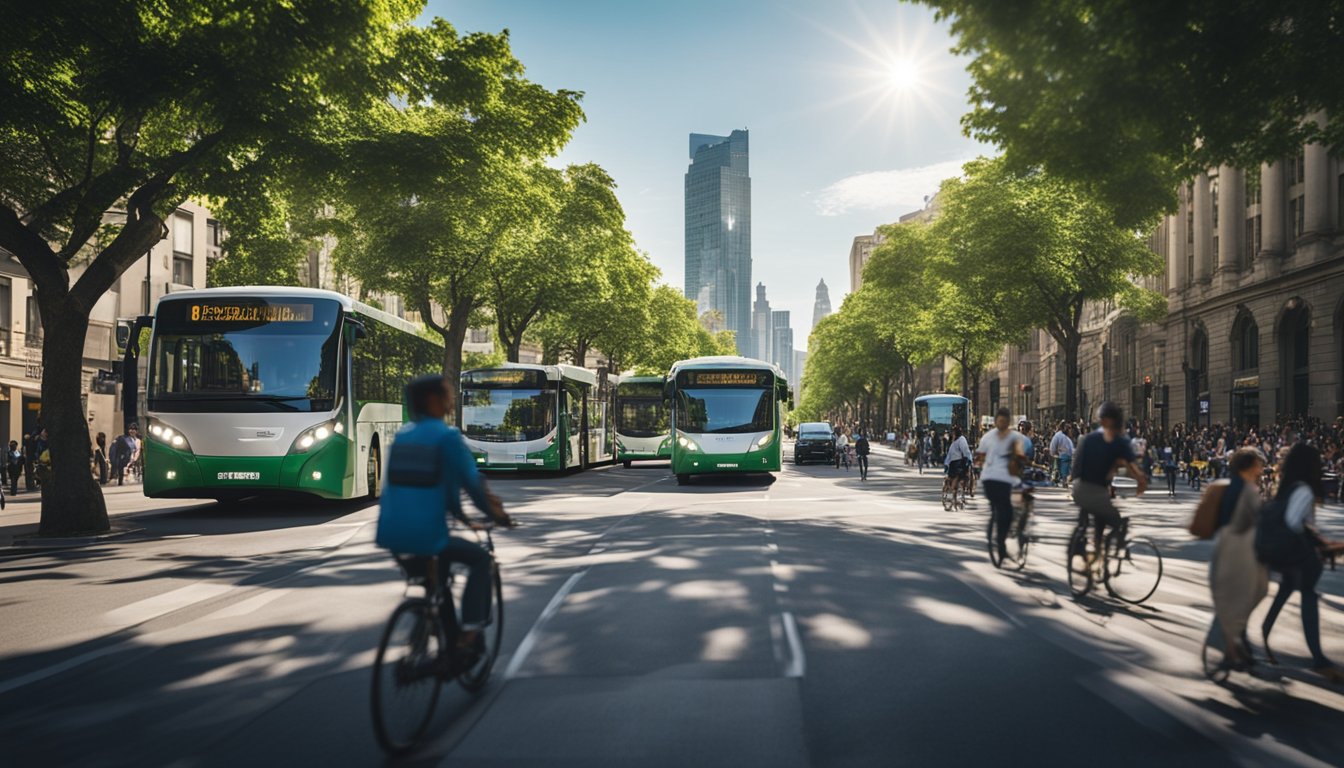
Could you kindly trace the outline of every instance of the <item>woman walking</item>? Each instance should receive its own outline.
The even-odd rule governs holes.
[[[94,461],[100,485],[106,485],[109,478],[109,466],[107,452],[107,438],[105,432],[98,432],[96,436],[96,445],[94,453]]]
[[[1338,544],[1328,543],[1315,529],[1315,504],[1323,498],[1322,479],[1323,469],[1320,453],[1308,443],[1298,443],[1289,450],[1279,470],[1279,484],[1275,503],[1282,505],[1283,522],[1291,532],[1300,536],[1300,543],[1290,564],[1275,565],[1281,576],[1279,588],[1262,625],[1262,635],[1266,653],[1272,663],[1277,663],[1269,645],[1268,639],[1278,615],[1294,591],[1300,592],[1303,630],[1314,668],[1333,683],[1344,683],[1344,670],[1332,663],[1323,653],[1320,638],[1319,597],[1315,588],[1323,572],[1321,548],[1337,548]]]
[[[1221,631],[1227,665],[1243,670],[1251,665],[1252,657],[1246,637],[1246,628],[1250,614],[1268,592],[1268,570],[1257,560],[1254,543],[1261,503],[1257,482],[1265,464],[1265,457],[1255,448],[1241,448],[1234,453],[1230,462],[1231,481],[1223,495],[1218,517],[1218,525],[1209,572],[1210,584],[1216,620],[1210,630],[1211,635]]]

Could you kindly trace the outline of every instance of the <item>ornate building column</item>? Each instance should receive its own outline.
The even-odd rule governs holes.
[[[1240,170],[1229,165],[1221,165],[1219,169],[1219,208],[1217,270],[1221,272],[1226,270],[1237,271],[1242,267],[1242,251],[1240,244],[1245,218],[1244,185],[1244,176]]]
[[[1195,274],[1191,277],[1192,282],[1208,283],[1212,275],[1212,204],[1210,190],[1210,180],[1207,173],[1201,173],[1194,180],[1193,220],[1194,224],[1194,258]]]

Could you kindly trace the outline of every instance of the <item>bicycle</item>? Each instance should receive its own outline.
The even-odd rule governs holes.
[[[1021,500],[1013,505],[1013,514],[1002,553],[997,545],[998,517],[991,511],[987,534],[987,541],[990,561],[997,568],[1005,568],[1005,562],[1015,570],[1022,570],[1025,566],[1031,540],[1029,528],[1034,507],[1034,499],[1031,486],[1028,485],[1013,494]]]
[[[945,476],[942,491],[942,502],[945,511],[960,510],[965,507],[965,484],[962,476],[954,475],[950,473]]]
[[[380,746],[392,756],[410,751],[425,734],[437,704],[443,682],[455,679],[466,691],[476,693],[485,686],[497,658],[503,634],[504,610],[501,573],[494,557],[493,524],[476,527],[477,537],[491,557],[491,607],[469,660],[456,657],[458,628],[461,620],[454,601],[453,586],[460,565],[454,564],[445,585],[440,577],[438,557],[396,556],[409,586],[424,586],[425,597],[407,597],[393,612],[382,635],[373,666],[371,701],[375,733]],[[445,625],[445,613],[453,623]]]
[[[1066,564],[1071,592],[1076,599],[1089,594],[1098,580],[1106,587],[1108,594],[1126,603],[1140,604],[1152,596],[1160,583],[1163,571],[1162,557],[1158,546],[1146,537],[1129,537],[1129,520],[1125,517],[1119,526],[1108,532],[1103,540],[1102,553],[1095,552],[1090,533],[1091,524],[1090,515],[1080,512],[1080,519],[1071,536],[1066,551]]]

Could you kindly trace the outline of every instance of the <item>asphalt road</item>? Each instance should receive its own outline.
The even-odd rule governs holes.
[[[950,514],[937,503],[940,479],[905,468],[896,454],[879,449],[870,480],[827,466],[788,466],[780,475],[706,479],[678,488],[663,466],[608,468],[562,477],[500,477],[493,484],[525,527],[496,536],[506,584],[505,650],[490,686],[476,696],[445,688],[431,736],[407,765],[661,766],[1130,765],[1344,765],[1344,691],[1310,674],[1294,598],[1273,637],[1283,665],[1216,686],[1202,677],[1197,653],[1211,614],[1205,577],[1209,547],[1182,532],[1195,496],[1125,501],[1136,527],[1162,544],[1167,572],[1157,595],[1136,608],[1104,598],[1071,599],[1064,582],[1063,543],[1074,517],[1061,490],[1042,492],[1029,566],[1021,574],[995,571],[984,554],[984,501]],[[375,508],[360,504],[148,503],[123,493],[112,504],[119,521],[144,528],[143,533],[94,547],[0,559],[0,764],[8,766],[385,765],[372,733],[368,704],[371,660],[383,624],[404,591],[396,567],[372,542]],[[1328,571],[1322,586],[1326,651],[1344,662],[1344,576]],[[1344,517],[1336,506],[1321,516],[1326,528],[1344,533]]]

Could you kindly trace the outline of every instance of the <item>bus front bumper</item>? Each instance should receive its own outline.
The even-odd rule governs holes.
[[[278,492],[297,492],[330,499],[349,498],[353,494],[354,476],[351,472],[350,441],[343,436],[335,435],[307,453],[276,456],[235,457],[199,456],[149,440],[145,440],[144,494],[150,497],[173,498],[226,498]]]

